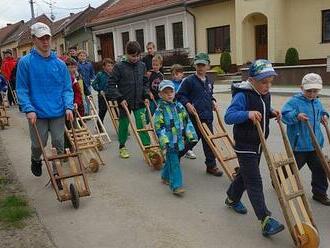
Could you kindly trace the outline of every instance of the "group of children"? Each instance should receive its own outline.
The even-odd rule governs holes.
[[[134,113],[136,125],[139,130],[147,123],[145,104],[149,104],[154,117],[154,124],[161,148],[166,154],[165,163],[161,173],[162,182],[168,185],[173,194],[181,196],[184,192],[180,159],[202,139],[203,149],[205,157],[206,172],[215,176],[222,176],[223,172],[217,166],[215,156],[198,128],[194,117],[196,113],[203,122],[213,131],[213,111],[217,106],[216,100],[213,96],[213,83],[207,76],[207,71],[210,67],[210,60],[206,53],[198,53],[194,59],[195,73],[183,79],[184,71],[182,65],[173,65],[171,69],[172,80],[165,80],[161,70],[163,63],[161,56],[153,54],[154,44],[148,43],[148,58],[149,68],[139,59],[141,51],[140,45],[134,41],[129,41],[126,46],[126,55],[116,64],[111,60],[107,59],[103,60],[103,71],[98,73],[92,84],[93,88],[99,93],[99,109],[102,122],[106,111],[106,104],[101,94],[105,93],[108,100],[116,100],[119,104],[119,154],[122,159],[130,156],[125,144],[127,139],[129,122],[124,106]],[[306,122],[310,122],[320,145],[324,143],[320,125],[326,124],[329,116],[317,96],[322,87],[322,80],[319,75],[312,73],[308,74],[303,78],[301,87],[302,93],[294,96],[283,106],[282,111],[274,110],[271,106],[271,96],[269,92],[274,78],[277,74],[268,60],[257,60],[250,66],[248,80],[232,85],[232,101],[226,112],[224,117],[226,124],[233,125],[233,133],[235,144],[234,148],[237,155],[240,167],[236,177],[227,190],[225,205],[240,214],[247,214],[247,209],[241,201],[245,189],[257,217],[261,222],[263,236],[271,236],[283,230],[285,226],[272,217],[266,205],[259,165],[262,153],[259,136],[254,122],[260,122],[265,138],[269,135],[269,122],[271,118],[275,118],[279,121],[283,121],[287,126],[287,132],[299,169],[307,163],[312,173],[312,187],[313,199],[329,207],[330,201],[327,195],[328,184],[326,175],[317,156],[309,135]],[[139,132],[143,145],[150,145],[150,139],[146,132]],[[70,71],[73,76],[75,70]]]

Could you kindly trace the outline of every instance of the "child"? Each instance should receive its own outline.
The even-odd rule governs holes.
[[[147,51],[147,55],[141,60],[145,63],[147,72],[149,72],[152,68],[152,60],[155,55],[155,44],[152,42],[148,42],[146,46]]]
[[[179,151],[183,151],[186,143],[197,142],[197,135],[186,111],[183,105],[175,100],[175,86],[170,80],[163,80],[159,86],[159,94],[161,98],[159,101],[159,105],[155,113],[154,120],[156,132],[160,143],[161,149],[166,149],[166,156],[165,165],[162,171],[162,175],[161,175],[163,183],[168,184],[174,195],[182,195],[184,192],[182,180],[182,175],[180,167],[179,155]]]
[[[119,139],[119,154],[121,158],[129,158],[129,154],[127,149],[125,146],[128,134],[128,129],[129,121],[123,106],[125,106],[134,113],[137,128],[140,129],[146,124],[146,117],[144,104],[148,102],[147,98],[149,93],[148,80],[146,76],[145,77],[146,71],[145,65],[139,58],[141,52],[141,48],[138,42],[134,41],[131,41],[126,44],[126,54],[119,63],[115,64],[111,73],[107,89],[107,93],[112,100],[116,100],[119,104],[119,111],[120,113],[118,133]],[[150,145],[150,136],[145,132],[140,132],[140,135],[143,145]]]
[[[81,49],[78,53],[78,71],[79,73],[82,77],[84,83],[84,87],[85,103],[85,114],[88,115],[90,114],[90,110],[89,101],[88,102],[87,96],[91,95],[91,81],[95,79],[95,74],[93,66],[88,60],[87,62],[87,55],[86,51],[82,50]]]
[[[103,70],[97,73],[96,77],[92,84],[93,89],[97,91],[98,93],[99,116],[102,122],[103,123],[107,110],[107,104],[104,99],[101,93],[105,91],[108,84],[109,78],[111,73],[113,69],[114,63],[112,59],[108,58],[107,58],[103,60]],[[101,130],[101,128],[99,125],[99,129]],[[107,100],[109,100],[107,96]]]
[[[83,116],[84,116],[83,94],[83,89],[82,91],[79,81],[81,82],[82,80],[80,77],[80,76],[77,71],[77,62],[72,58],[67,58],[66,62],[65,62],[68,68],[70,74],[72,85],[73,90],[74,94],[74,104],[78,105],[77,106],[77,109],[80,115]]]
[[[328,183],[326,176],[311,140],[309,131],[306,122],[309,121],[312,126],[318,142],[322,148],[324,141],[320,123],[327,124],[328,114],[324,109],[321,102],[318,97],[318,93],[322,88],[322,79],[318,74],[310,73],[303,77],[301,86],[302,92],[290,98],[286,104],[282,108],[283,121],[287,126],[287,132],[299,170],[307,163],[312,173],[312,179],[311,183],[312,187],[313,199],[325,205],[330,206],[330,200],[327,196]]]
[[[257,60],[250,67],[248,80],[233,85],[233,99],[225,114],[225,120],[226,124],[234,124],[233,132],[235,143],[235,149],[240,166],[239,172],[227,191],[227,197],[225,204],[239,214],[246,214],[247,210],[241,201],[242,194],[246,190],[257,217],[262,222],[262,234],[265,236],[271,236],[283,230],[284,226],[276,220],[270,217],[270,212],[266,206],[263,191],[262,180],[259,167],[261,153],[259,136],[255,124],[256,121],[260,121],[266,138],[268,137],[269,131],[269,119],[273,117],[280,118],[280,112],[271,109],[271,97],[269,91],[273,78],[277,75],[269,61],[265,60]]]
[[[0,105],[3,105],[3,94],[4,96],[6,92],[8,87],[6,78],[0,73]]]
[[[162,68],[162,62],[163,60],[161,55],[155,55],[152,60],[152,70],[150,71],[149,82],[150,91],[149,92],[149,96],[151,100],[150,106],[151,114],[153,115],[157,107],[156,104],[158,102],[159,98],[158,91],[158,87],[160,83],[164,78],[164,76],[160,71],[161,66]]]
[[[173,64],[170,71],[171,72],[172,80],[173,83],[175,87],[175,92],[177,93],[182,83],[184,75],[184,70],[182,66],[183,65],[177,64]],[[186,154],[185,155],[186,158],[192,159],[196,159],[196,156],[192,150],[188,150]]]
[[[196,73],[187,77],[182,83],[177,94],[179,100],[187,109],[192,116],[194,112],[197,112],[201,121],[207,125],[213,133],[213,110],[216,106],[216,102],[213,96],[213,84],[210,80],[206,75],[210,62],[208,54],[204,53],[200,53],[195,56],[194,64],[196,69]],[[198,140],[202,139],[204,153],[206,158],[205,162],[206,168],[206,172],[213,175],[218,177],[222,176],[223,172],[217,167],[215,157],[211,149],[202,135],[198,128],[196,121],[193,116],[191,119],[197,133]],[[180,153],[180,156],[183,156],[187,151],[192,149],[196,144],[190,144],[185,150]]]

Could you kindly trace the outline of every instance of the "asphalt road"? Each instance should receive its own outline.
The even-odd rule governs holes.
[[[293,242],[287,229],[272,238],[264,238],[261,234],[261,227],[245,194],[242,199],[249,211],[247,215],[242,216],[234,213],[224,206],[225,194],[230,180],[224,176],[219,178],[205,174],[204,158],[201,143],[193,150],[199,157],[195,160],[182,159],[182,163],[186,192],[183,198],[174,197],[167,187],[161,184],[159,172],[153,171],[145,164],[133,136],[129,138],[127,146],[132,156],[126,160],[120,159],[118,155],[118,142],[108,116],[106,118],[106,125],[113,141],[101,154],[107,165],[97,173],[88,175],[90,185],[92,193],[90,197],[81,198],[79,210],[73,209],[70,202],[59,203],[51,187],[44,187],[48,180],[48,176],[45,169],[41,178],[34,177],[30,171],[30,147],[27,123],[22,114],[18,113],[16,109],[10,109],[11,126],[6,130],[0,132],[0,136],[6,146],[6,150],[19,178],[32,201],[43,223],[48,229],[58,248],[87,248],[91,247],[100,248],[106,247],[117,248],[136,248],[201,247],[205,248],[228,247],[243,248],[261,247],[265,248],[278,247],[293,247]],[[329,247],[330,239],[330,208],[321,205],[311,200],[310,185],[310,172],[306,166],[301,172],[301,177],[321,236],[321,247]],[[284,220],[275,192],[270,184],[270,179],[267,167],[263,159],[260,165],[264,181],[264,191],[267,204],[274,217]],[[279,151],[283,148],[278,130],[272,121],[269,142],[272,151]],[[231,98],[229,94],[219,94],[217,97],[223,113]],[[273,106],[278,109],[287,97],[275,96],[273,100]],[[325,105],[329,110],[330,102],[327,97],[324,101]]]

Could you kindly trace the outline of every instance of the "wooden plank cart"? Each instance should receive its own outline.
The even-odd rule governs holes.
[[[224,171],[232,182],[238,171],[239,167],[237,156],[234,150],[234,143],[228,134],[223,123],[221,119],[220,114],[218,109],[215,110],[217,124],[214,126],[214,130],[213,134],[208,127],[206,123],[202,123],[196,111],[194,115],[198,127],[205,140],[206,140],[212,151],[217,160],[218,160]]]
[[[68,149],[66,149],[65,154],[57,154],[56,148],[52,148],[52,155],[48,156],[43,146],[37,126],[34,123],[33,127],[35,131],[39,144],[42,150],[43,158],[45,162],[48,173],[49,174],[51,183],[59,201],[61,202],[71,200],[72,204],[75,209],[78,209],[80,204],[80,197],[90,196],[90,191],[87,179],[82,161],[80,152],[77,149],[72,152]],[[75,144],[74,148],[77,148],[76,141],[76,136],[73,128],[73,136]],[[68,165],[64,163],[68,163]]]
[[[79,120],[75,118],[75,120],[70,128],[65,127],[65,132],[68,139],[72,147],[76,145],[79,146],[75,149],[80,151],[83,162],[85,169],[89,169],[90,171],[96,173],[99,169],[100,165],[105,165],[99,153],[98,148],[98,144],[95,138],[93,138],[89,131],[86,127],[80,125]],[[74,138],[73,130],[76,133]],[[77,114],[77,109],[75,109],[75,113]],[[76,143],[75,141],[76,138]]]
[[[308,120],[306,124],[307,124],[312,142],[313,145],[315,149],[316,153],[320,160],[322,166],[326,174],[329,181],[330,181],[330,161],[328,157],[322,152],[322,149],[318,142],[313,130],[313,129],[309,121]],[[327,138],[330,145],[330,131],[328,126],[326,125],[324,125],[326,132]]]
[[[149,166],[157,170],[160,170],[163,164],[164,160],[164,159],[155,130],[152,119],[152,116],[150,110],[149,105],[146,105],[146,113],[149,118],[149,123],[145,123],[144,127],[140,129],[138,129],[132,119],[130,112],[126,106],[123,107],[127,115],[131,129],[132,129],[137,142],[143,154],[145,160]],[[144,146],[141,139],[139,133],[141,132],[147,132],[150,138],[151,144],[146,146]]]
[[[299,176],[299,172],[292,149],[282,123],[279,121],[278,123],[285,149],[285,153],[272,154],[266,142],[263,131],[259,122],[256,122],[256,125],[260,139],[265,158],[267,162],[271,178],[279,200],[283,214],[292,237],[296,246],[300,248],[315,248],[319,247],[319,241],[320,243],[318,232],[315,223],[313,219],[311,210],[308,202]]]
[[[101,120],[100,119],[98,114],[92,97],[88,96],[87,98],[89,102],[91,108],[90,115],[82,116],[77,112],[79,119],[82,120],[84,126],[89,129],[89,130],[92,135],[97,141],[99,150],[102,150],[105,144],[110,143],[111,143],[111,140]],[[88,120],[92,120],[94,129],[93,131],[88,127],[86,123]]]
[[[104,92],[101,92],[101,94],[103,98],[106,103],[108,112],[109,112],[110,118],[113,126],[118,136],[119,120],[119,107],[117,101],[109,101],[107,100]]]
[[[3,104],[4,105],[0,105],[0,125],[1,129],[5,129],[6,126],[9,126],[9,120],[10,116],[9,118],[5,105]]]

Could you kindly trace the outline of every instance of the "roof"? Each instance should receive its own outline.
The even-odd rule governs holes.
[[[0,29],[0,44],[14,32],[22,25],[24,24],[24,21],[22,20],[14,24],[7,25],[7,26]]]
[[[91,24],[95,24],[104,22],[108,22],[127,17],[131,16],[136,15],[142,14],[146,12],[154,11],[170,7],[178,6],[179,5],[183,5],[185,1],[183,0],[133,0],[135,1],[127,0],[116,0],[98,13],[91,21]]]
[[[23,24],[14,32],[3,41],[2,45],[9,44],[9,43],[17,41],[18,42],[18,46],[21,46],[27,44],[32,43],[32,38],[30,32],[30,26],[35,22],[42,22],[50,26],[51,26],[52,21],[44,14],[40,15],[41,16],[36,17],[34,21],[30,20],[27,22]]]
[[[62,31],[74,20],[79,16],[81,12],[74,14],[70,14],[70,16],[68,16],[57,21],[53,23],[51,27],[53,37],[54,36],[55,36]]]

